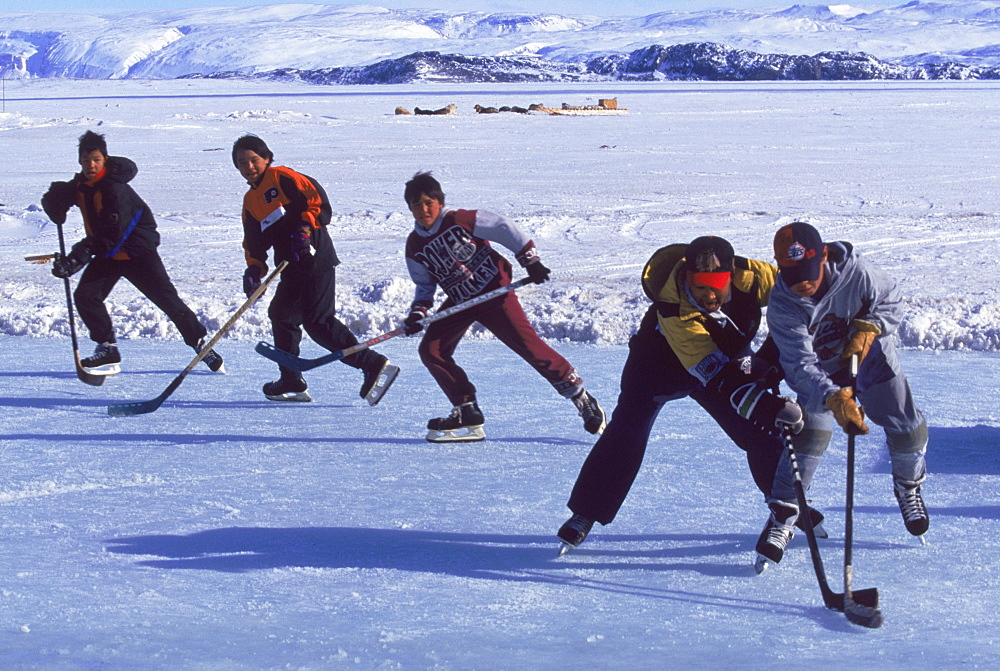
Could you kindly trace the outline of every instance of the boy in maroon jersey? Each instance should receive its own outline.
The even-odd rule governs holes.
[[[407,238],[405,252],[407,268],[417,288],[405,324],[408,336],[419,332],[438,286],[448,295],[441,310],[511,283],[511,264],[490,245],[490,241],[500,244],[515,253],[515,258],[537,284],[548,281],[550,270],[542,264],[534,243],[514,225],[499,215],[480,210],[453,210],[444,208],[445,197],[439,182],[428,172],[419,172],[405,185],[404,198],[415,219],[414,229]],[[478,322],[532,366],[563,396],[573,400],[588,432],[599,435],[605,426],[604,413],[594,398],[584,389],[582,380],[568,361],[543,342],[529,322],[513,291],[431,324],[427,329],[419,347],[421,359],[454,407],[449,417],[430,419],[427,440],[431,442],[468,442],[484,440],[483,415],[476,401],[476,388],[452,357],[458,343],[473,323]]]

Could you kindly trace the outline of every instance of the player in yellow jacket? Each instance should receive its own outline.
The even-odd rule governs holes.
[[[731,243],[716,236],[703,236],[686,245],[672,245],[659,250],[648,262],[643,273],[643,289],[653,302],[629,344],[629,354],[621,378],[621,393],[610,421],[584,463],[567,505],[574,514],[557,533],[567,548],[580,545],[596,520],[605,526],[615,518],[639,470],[654,421],[665,403],[691,396],[745,452],[753,479],[769,503],[774,477],[783,448],[780,432],[801,429],[802,410],[793,402],[769,391],[781,381],[777,352],[769,340],[755,353],[751,347],[778,270],[767,263],[735,256]],[[766,529],[757,545],[759,552],[769,536]],[[780,560],[780,554],[772,553],[771,561]]]

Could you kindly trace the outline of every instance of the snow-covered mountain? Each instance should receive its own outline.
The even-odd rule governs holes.
[[[1000,0],[933,2],[915,1],[896,6],[869,9],[847,5],[795,5],[784,9],[683,12],[667,11],[640,17],[606,18],[579,16],[387,9],[371,5],[333,6],[311,4],[263,5],[254,7],[122,12],[102,15],[43,13],[0,13],[0,68],[9,76],[107,78],[175,78],[184,76],[257,75],[276,71],[302,73],[304,79],[358,81],[363,69],[427,52],[483,59],[486,68],[507,68],[504,58],[529,59],[513,69],[566,72],[545,79],[620,76],[620,64],[653,47],[667,48],[679,45],[710,45],[727,60],[797,57],[846,52],[885,64],[891,70],[870,75],[875,78],[964,77],[996,77],[1000,61]],[[676,77],[686,66],[675,66],[668,71],[630,72],[631,77]],[[741,73],[723,78],[759,78],[786,66],[769,64],[744,77]],[[925,62],[937,66],[935,71],[918,70]],[[798,71],[816,72],[811,65]]]

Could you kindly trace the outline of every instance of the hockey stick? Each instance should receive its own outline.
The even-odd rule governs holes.
[[[158,409],[162,404],[177,388],[188,374],[232,327],[235,323],[257,300],[264,292],[268,286],[289,263],[284,261],[255,289],[247,299],[218,331],[202,348],[194,358],[160,395],[150,400],[134,402],[114,404],[108,406],[108,414],[114,416],[131,416],[150,413]]]
[[[302,372],[339,360],[389,339],[405,334],[405,329],[395,329],[365,342],[312,359],[306,359],[281,350],[266,342],[259,342],[255,348],[256,352],[286,368]],[[424,326],[462,311],[534,282],[529,278],[522,279],[484,294],[471,298],[464,302],[436,313],[420,321]]]
[[[25,256],[24,260],[31,262],[35,264],[41,264],[48,263],[53,261],[57,258],[57,254],[43,254],[41,255],[35,255]]]
[[[855,443],[856,433],[851,426],[848,435],[845,518],[844,581],[844,613],[848,620],[858,625],[870,628],[879,628],[884,620],[882,613],[877,607],[859,603],[852,592],[853,566],[852,562],[854,494],[855,458]],[[851,390],[855,392],[859,361],[858,354],[851,356]]]
[[[800,511],[800,516],[805,515],[803,527],[806,534],[813,566],[820,587],[825,607],[842,612],[846,610],[846,594],[834,592],[830,587],[825,572],[811,519],[810,511],[795,454],[790,431],[786,429],[783,433],[785,447],[788,452],[793,473],[796,496]],[[876,588],[869,588],[852,592],[852,603],[874,608],[878,607],[878,592]]]
[[[69,278],[64,276],[63,280],[68,308],[68,318],[77,377],[85,383],[94,386],[101,386],[104,382],[106,376],[93,374],[84,369],[81,363],[75,325],[75,317]],[[61,258],[65,256],[65,242],[61,223],[56,223]]]

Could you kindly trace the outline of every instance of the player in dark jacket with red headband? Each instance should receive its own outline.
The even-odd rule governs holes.
[[[645,265],[642,282],[645,293],[653,302],[629,343],[629,353],[621,378],[621,394],[606,430],[590,452],[579,473],[568,504],[573,514],[556,533],[567,549],[579,546],[597,521],[606,526],[614,520],[639,471],[656,417],[666,403],[688,397],[696,401],[745,453],[751,474],[773,514],[772,490],[784,444],[778,434],[785,429],[795,432],[801,428],[802,411],[796,404],[771,392],[782,377],[773,343],[766,341],[757,352],[751,348],[778,271],[772,264],[736,256],[730,242],[715,236],[702,236],[687,244],[670,245],[657,251]],[[773,515],[757,541],[757,570],[780,560],[785,548],[770,545]]]
[[[104,302],[118,281],[124,277],[166,314],[179,330],[186,343],[200,353],[207,332],[194,313],[180,298],[165,269],[157,250],[159,239],[155,219],[149,207],[128,184],[138,172],[135,163],[125,157],[109,156],[104,135],[88,131],[79,138],[78,157],[82,170],[68,182],[53,182],[42,200],[43,209],[56,224],[62,225],[70,208],[75,205],[81,209],[86,235],[65,257],[60,257],[54,262],[52,272],[56,277],[67,278],[85,267],[74,296],[81,317],[97,347],[93,356],[81,359],[81,365],[92,374],[111,375],[119,373],[121,359],[111,319]],[[211,349],[203,360],[211,370],[224,372],[222,357]]]

